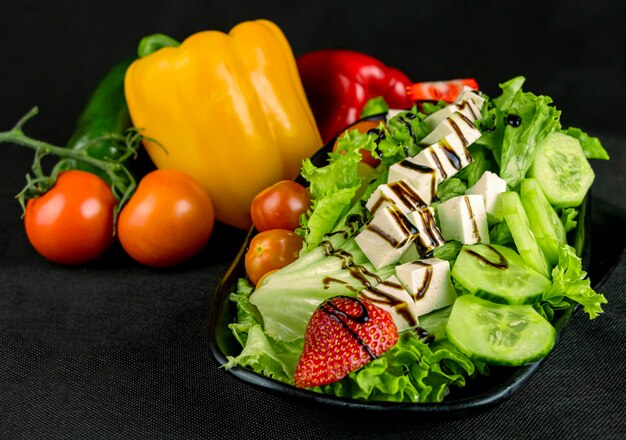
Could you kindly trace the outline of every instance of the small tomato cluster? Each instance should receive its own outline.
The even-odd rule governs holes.
[[[101,178],[85,171],[71,170],[60,173],[54,186],[43,195],[29,200],[26,206],[24,221],[28,239],[37,251],[48,260],[62,264],[79,264],[94,260],[106,252],[115,241],[115,230],[123,248],[136,261],[151,267],[169,267],[185,262],[200,251],[210,238],[214,224],[214,212],[211,200],[206,190],[194,179],[182,172],[164,169],[152,171],[141,180],[135,192],[122,209],[114,227],[116,200],[110,186]]]
[[[270,273],[286,266],[297,259],[303,244],[303,239],[294,232],[300,225],[300,217],[307,212],[311,204],[310,196],[306,188],[293,181],[285,180],[277,183],[260,192],[251,202],[251,216],[254,226],[259,232],[251,241],[245,257],[245,266],[248,277],[253,284],[258,285]]]

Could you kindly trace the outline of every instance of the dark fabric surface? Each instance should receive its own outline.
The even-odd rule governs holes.
[[[207,345],[208,300],[244,238],[244,232],[218,226],[207,249],[191,263],[177,269],[157,271],[136,265],[117,247],[93,264],[72,268],[51,265],[34,252],[26,239],[14,195],[20,188],[33,155],[14,146],[0,145],[3,153],[0,168],[0,438],[486,438],[624,438],[626,434],[626,323],[624,234],[626,145],[621,109],[624,99],[624,46],[618,35],[622,18],[620,2],[554,2],[532,11],[522,3],[492,4],[482,11],[469,2],[434,2],[409,8],[380,7],[379,2],[314,2],[291,7],[263,2],[218,4],[206,2],[170,3],[94,2],[29,2],[0,3],[0,130],[7,128],[34,103],[40,103],[43,112],[26,130],[60,144],[68,137],[77,114],[101,73],[129,52],[141,35],[163,30],[179,38],[206,27],[225,29],[246,18],[267,17],[280,23],[298,53],[325,47],[345,47],[367,51],[423,80],[475,74],[492,91],[496,83],[519,73],[528,75],[531,89],[554,96],[567,124],[579,125],[599,135],[612,156],[611,162],[594,162],[597,178],[593,193],[593,246],[590,272],[597,289],[609,298],[606,313],[591,322],[581,313],[575,314],[552,354],[522,390],[498,406],[483,413],[449,420],[433,420],[415,416],[394,417],[332,410],[270,394],[236,380],[215,363]],[[467,22],[476,23],[475,56],[448,53],[450,46],[468,36]],[[423,28],[436,17],[434,28]],[[424,44],[425,35],[435,43]]]

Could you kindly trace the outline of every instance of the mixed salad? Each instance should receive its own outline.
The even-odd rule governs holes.
[[[424,102],[406,111],[389,111],[386,119],[365,133],[352,129],[343,134],[325,166],[318,167],[306,159],[301,169],[313,201],[310,211],[300,219],[298,234],[305,240],[298,259],[254,284],[242,277],[230,298],[236,304],[237,316],[230,329],[243,348],[224,367],[242,366],[281,382],[341,397],[379,401],[441,402],[453,387],[463,387],[472,376],[489,374],[489,365],[517,366],[535,362],[549,353],[555,343],[554,321],[562,311],[579,304],[591,320],[600,314],[606,298],[593,290],[581,265],[580,252],[568,243],[568,233],[575,228],[581,205],[595,176],[587,159],[609,159],[599,141],[576,128],[564,128],[550,98],[521,90],[525,78],[518,77],[500,85],[502,94],[493,99],[466,85],[453,102]],[[375,168],[362,163],[365,153],[378,161]]]

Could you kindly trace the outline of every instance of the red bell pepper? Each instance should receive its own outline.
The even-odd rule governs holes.
[[[299,72],[322,137],[325,143],[337,135],[346,127],[359,119],[361,111],[370,98],[382,96],[390,108],[411,108],[412,102],[407,93],[407,88],[411,83],[408,77],[399,70],[388,67],[378,60],[365,54],[348,50],[321,50],[305,54],[297,58]]]
[[[448,103],[454,102],[462,90],[465,85],[477,91],[478,87],[477,81],[472,78],[459,79],[444,81],[421,82],[410,85],[407,90],[408,94],[413,101],[421,101],[428,100],[437,101],[441,100]]]

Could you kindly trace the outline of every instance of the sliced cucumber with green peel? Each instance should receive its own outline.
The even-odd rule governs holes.
[[[519,366],[534,362],[546,356],[552,349],[555,343],[556,333],[555,328],[529,305],[506,305],[496,304],[472,295],[464,295],[455,300],[446,329],[447,338],[461,351],[473,360],[486,362],[493,365],[512,366]]]
[[[497,209],[498,213],[506,223],[512,235],[519,254],[528,265],[545,277],[549,277],[549,270],[547,261],[540,246],[531,229],[529,221],[519,196],[516,192],[506,192],[499,195],[497,203]]]
[[[585,156],[578,140],[562,133],[555,132],[546,137],[542,143],[538,145],[534,160],[528,175],[536,178],[551,205],[558,208],[576,207],[581,204],[595,177],[593,170]]]
[[[496,245],[477,244],[475,245],[464,245],[451,272],[452,277],[464,287],[473,294],[494,302],[504,304],[535,304],[541,299],[543,291],[551,284],[549,279],[535,271],[524,262],[520,255],[511,249],[504,246]]]
[[[536,179],[529,178],[522,181],[520,188],[520,196],[523,207],[529,220],[530,228],[540,247],[550,267],[554,267],[558,262],[559,248],[563,245],[567,244],[566,233],[565,229],[556,211],[549,203]]]

